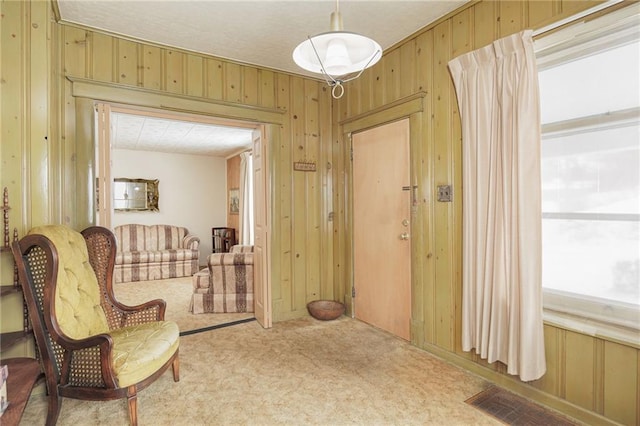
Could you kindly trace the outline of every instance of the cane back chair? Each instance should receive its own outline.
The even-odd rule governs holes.
[[[164,321],[166,303],[162,300],[155,300],[133,307],[123,305],[115,300],[112,286],[116,244],[113,234],[107,228],[91,227],[79,233],[63,225],[48,225],[32,229],[22,240],[13,243],[12,248],[46,379],[49,402],[46,425],[53,425],[57,422],[63,397],[97,401],[127,398],[130,423],[137,425],[137,392],[148,386],[171,366],[174,380],[179,382],[179,330],[176,322]]]

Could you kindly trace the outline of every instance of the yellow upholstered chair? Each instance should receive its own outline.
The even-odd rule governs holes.
[[[172,365],[174,381],[179,381],[179,330],[176,322],[164,321],[166,305],[163,300],[155,300],[133,307],[123,305],[115,300],[112,285],[116,243],[113,234],[107,228],[91,227],[80,233],[60,224],[33,228],[25,238],[13,243],[12,248],[46,378],[49,403],[46,424],[53,425],[57,421],[63,397],[91,400],[111,400],[127,397],[131,425],[137,425],[137,392],[150,384]]]

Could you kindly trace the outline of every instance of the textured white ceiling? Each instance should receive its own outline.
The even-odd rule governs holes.
[[[73,23],[136,39],[215,56],[253,65],[314,77],[319,77],[296,67],[291,55],[295,47],[309,36],[328,31],[330,16],[337,6],[334,0],[295,0],[284,1],[262,0],[233,0],[57,0],[62,22]],[[339,6],[346,31],[356,32],[376,40],[385,50],[470,0],[341,0]],[[206,144],[202,140],[194,143],[193,150],[212,155],[224,155],[216,147],[208,151],[204,146],[215,147],[212,142]],[[146,123],[137,139],[136,146],[143,147],[155,142],[145,139],[144,127],[153,125]],[[188,141],[165,142],[166,148],[173,147],[187,149]],[[164,136],[185,132],[181,127],[168,126]],[[117,136],[131,142],[136,135],[125,135],[124,126]],[[185,135],[205,132],[199,125]],[[233,136],[227,132],[224,139],[229,143]],[[115,146],[122,146],[126,143],[116,139]]]
[[[112,112],[111,117],[112,149],[126,149],[213,156],[226,157],[236,154],[250,147],[252,142],[252,130],[193,122],[152,117],[126,113]]]

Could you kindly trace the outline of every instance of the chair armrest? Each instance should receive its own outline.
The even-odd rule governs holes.
[[[185,249],[186,248],[193,250],[197,250],[199,247],[200,241],[199,237],[195,236],[196,235],[189,234],[183,238],[182,245]]]
[[[143,304],[131,307],[124,313],[126,315],[123,326],[127,326],[140,324],[155,321],[165,321],[166,301],[159,299],[154,299],[156,300],[149,301]]]
[[[113,315],[117,315],[118,319],[118,328],[132,325],[136,325],[156,321],[163,321],[165,316],[166,308],[166,301],[159,299],[155,299],[139,305],[131,306],[125,305],[115,300],[111,300],[111,310]]]
[[[253,253],[215,253],[208,256],[208,264],[209,268],[214,266],[229,265],[246,265],[253,264]]]
[[[109,388],[117,388],[118,384],[112,368],[113,362],[112,349],[113,351],[113,339],[107,334],[101,334],[82,339],[77,340],[58,335],[54,339],[64,350],[60,374],[60,385],[83,386],[101,386]],[[69,373],[72,371],[77,372],[72,375]]]

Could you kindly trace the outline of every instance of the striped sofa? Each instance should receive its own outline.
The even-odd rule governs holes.
[[[168,225],[151,225],[127,224],[114,227],[114,232],[117,242],[117,248],[114,272],[114,282],[118,283],[172,278],[190,276],[198,271],[199,261],[199,238],[194,235],[190,235],[187,228]]]

